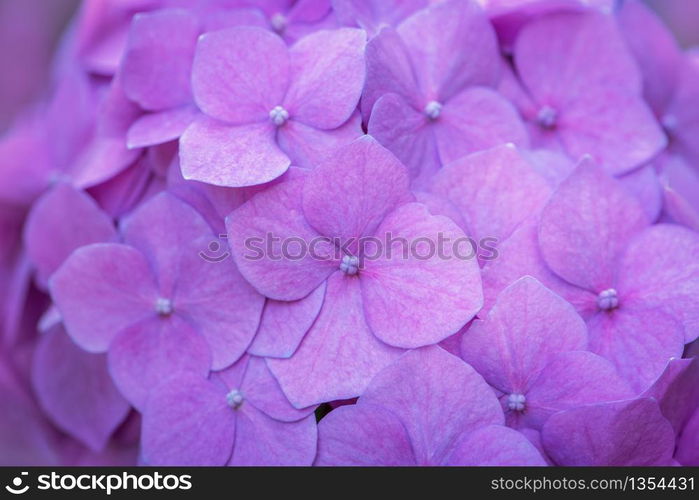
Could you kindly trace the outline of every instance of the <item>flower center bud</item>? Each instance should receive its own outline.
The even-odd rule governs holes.
[[[661,124],[666,133],[671,134],[676,131],[678,125],[678,121],[676,116],[672,114],[665,114],[661,120]]]
[[[159,297],[156,301],[155,305],[155,309],[158,315],[165,317],[171,315],[173,311],[173,306],[171,300],[167,298]]]
[[[436,101],[431,101],[425,106],[424,111],[425,115],[431,120],[436,120],[440,116],[442,108],[442,104]]]
[[[242,405],[244,401],[244,397],[242,393],[238,389],[234,389],[229,392],[226,396],[226,401],[228,406],[235,410],[239,409]]]
[[[282,33],[286,28],[288,24],[287,18],[281,13],[275,13],[270,19],[270,23],[274,31],[278,33]]]
[[[539,126],[545,129],[551,129],[556,126],[557,118],[557,111],[553,108],[546,105],[541,108],[538,112],[536,119]]]
[[[516,393],[508,394],[507,403],[509,410],[514,411],[522,412],[525,408],[526,402],[526,397],[522,394]]]
[[[351,255],[344,255],[340,264],[340,270],[346,274],[351,276],[357,274],[359,270],[359,261],[358,257]]]
[[[597,304],[600,309],[606,311],[612,310],[618,307],[619,300],[617,292],[614,288],[610,288],[601,292],[600,292],[597,298]]]
[[[289,115],[287,111],[281,106],[275,106],[269,113],[270,120],[278,127],[282,126],[288,119]]]

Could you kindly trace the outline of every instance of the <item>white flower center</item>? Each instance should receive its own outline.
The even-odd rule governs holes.
[[[521,412],[525,409],[526,401],[526,397],[522,394],[517,393],[513,393],[508,395],[507,403],[509,410]]]
[[[600,292],[597,298],[597,304],[600,309],[606,311],[614,309],[618,306],[619,301],[617,292],[614,288],[610,288],[601,292]]]
[[[244,397],[242,393],[238,389],[234,389],[229,392],[226,396],[226,401],[229,407],[235,410],[239,409],[242,405],[244,401]]]
[[[273,108],[269,113],[270,120],[278,127],[281,126],[288,120],[289,116],[288,112],[283,107],[278,105]]]
[[[677,129],[678,125],[678,121],[676,116],[672,114],[665,114],[661,120],[661,124],[667,133],[673,133]]]
[[[355,275],[359,270],[359,261],[358,257],[351,255],[344,255],[340,264],[340,270],[344,272],[345,274],[350,275]]]
[[[282,33],[286,29],[288,22],[287,18],[281,13],[276,13],[270,18],[270,22],[272,27],[274,31],[278,33]]]
[[[171,300],[167,298],[159,297],[156,301],[155,305],[155,309],[158,315],[163,316],[168,316],[172,314],[173,310],[173,306]]]
[[[539,109],[536,120],[540,127],[547,129],[551,129],[555,127],[557,121],[558,115],[557,111],[553,108],[546,105]]]
[[[442,104],[436,101],[431,101],[425,106],[424,111],[425,115],[431,120],[436,120],[440,116],[442,108]]]

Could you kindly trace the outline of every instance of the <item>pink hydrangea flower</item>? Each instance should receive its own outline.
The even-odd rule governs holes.
[[[504,421],[502,411],[496,398],[481,376],[467,364],[438,347],[434,346],[409,351],[376,375],[355,405],[341,406],[320,421],[317,465],[383,465],[387,466],[406,465],[545,465],[544,461],[536,449],[523,435],[502,425]]]
[[[409,179],[405,167],[389,152],[368,136],[339,149],[332,157],[309,173],[279,184],[257,195],[230,215],[228,224],[229,241],[237,264],[246,279],[263,295],[281,301],[316,300],[314,292],[319,286],[326,287],[323,305],[310,330],[297,329],[297,334],[305,335],[298,349],[290,358],[269,360],[269,366],[292,403],[299,407],[335,399],[345,399],[359,395],[372,376],[398,356],[401,348],[409,348],[436,343],[456,332],[481,308],[480,277],[475,259],[457,259],[448,248],[446,258],[419,258],[415,253],[404,259],[400,241],[383,248],[376,258],[366,259],[366,252],[376,248],[360,244],[359,238],[372,236],[383,242],[387,234],[411,241],[421,238],[436,242],[439,234],[453,242],[465,236],[449,218],[431,215],[423,205],[416,203],[408,188]],[[285,238],[298,238],[306,242],[318,241],[314,252],[305,253],[300,259],[284,258],[281,246]],[[251,238],[258,238],[273,245],[263,258],[251,260],[246,242]],[[423,255],[429,250],[422,241],[418,246]],[[429,317],[420,313],[424,308],[431,311]],[[270,234],[279,237],[279,241],[270,241]]]
[[[331,148],[350,141],[360,135],[358,120],[352,117],[364,83],[365,66],[364,55],[365,36],[363,31],[349,28],[312,33],[288,48],[280,37],[258,28],[233,28],[207,34],[200,38],[193,66],[192,83],[195,101],[203,113],[185,132],[181,139],[181,156],[183,177],[216,185],[240,187],[268,182],[282,175],[292,163],[304,166],[314,163]],[[262,51],[265,55],[265,64],[261,64],[257,55]]]
[[[192,372],[204,378],[211,368],[222,369],[236,361],[245,351],[257,328],[264,299],[248,286],[230,261],[215,263],[204,260],[199,254],[214,237],[208,225],[192,208],[168,194],[160,194],[145,204],[121,225],[123,243],[108,243],[88,245],[75,251],[52,277],[49,284],[52,296],[60,312],[68,332],[78,345],[90,352],[108,352],[111,371],[119,388],[136,407],[142,408],[151,389],[160,380],[180,371]]]

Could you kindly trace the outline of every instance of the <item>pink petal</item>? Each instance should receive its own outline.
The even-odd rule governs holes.
[[[263,295],[278,300],[297,300],[306,296],[319,286],[338,266],[331,261],[333,250],[328,242],[321,242],[318,234],[308,224],[303,216],[301,203],[304,179],[301,178],[282,182],[258,194],[232,213],[227,219],[228,239],[234,259],[243,276]],[[292,238],[299,238],[306,242],[318,241],[315,250],[318,258],[314,258],[309,251],[302,259],[285,258],[281,242]],[[297,255],[290,244],[287,252]],[[327,256],[329,260],[321,260],[320,256]]]
[[[189,465],[224,465],[230,458],[236,433],[236,415],[226,403],[226,393],[224,388],[204,379],[191,376],[175,377],[167,383],[159,386],[153,393],[144,412],[142,443],[142,456],[145,463],[155,466],[170,465],[184,466]]]
[[[275,142],[275,132],[271,125],[264,123],[232,127],[204,116],[200,116],[189,126],[180,139],[180,153],[182,173],[185,179],[199,181],[221,186],[238,187],[254,185],[268,182],[282,175],[289,167],[290,161],[286,154],[281,151]]]
[[[360,404],[378,405],[396,415],[405,426],[412,443],[417,463],[437,463],[444,458],[454,440],[462,433],[472,432],[484,426],[503,423],[502,411],[493,391],[475,370],[458,358],[435,346],[408,351],[375,377],[360,399]]]
[[[326,159],[336,149],[346,145],[363,135],[360,115],[356,112],[343,124],[339,127],[331,130],[321,130],[294,120],[289,121],[278,129],[277,138],[279,146],[289,157],[292,163],[296,166],[313,167]]]
[[[105,352],[112,340],[119,331],[144,319],[155,315],[154,305],[158,296],[150,268],[142,254],[130,246],[115,244],[92,244],[76,250],[53,275],[49,283],[51,295],[62,316],[68,333],[79,346],[90,352]]]
[[[663,23],[657,14],[642,2],[623,2],[616,16],[622,33],[638,63],[644,82],[644,96],[656,113],[664,111],[669,103],[677,83],[681,54],[681,50],[673,34]]]
[[[368,121],[377,100],[383,96],[390,93],[396,94],[406,101],[408,105],[418,109],[423,105],[424,96],[421,96],[411,60],[406,46],[396,31],[390,28],[383,28],[379,34],[370,40],[366,47],[366,57],[367,65],[366,82],[361,101],[361,110],[364,120]]]
[[[515,430],[499,425],[490,425],[469,433],[462,434],[456,441],[449,455],[440,465],[454,466],[545,466],[546,462],[536,448],[526,437]]]
[[[520,223],[533,214],[537,214],[549,198],[551,190],[546,182],[514,147],[506,145],[470,155],[447,165],[434,178],[431,191],[448,199],[459,209],[470,231],[469,235],[479,241],[483,238],[495,238],[499,243],[507,239]]]
[[[239,386],[247,402],[273,419],[283,422],[291,422],[298,421],[313,413],[314,407],[299,409],[294,408],[284,394],[279,384],[270,371],[264,359],[257,357],[250,357],[244,376]],[[225,380],[224,372],[220,375]]]
[[[648,220],[639,203],[624,191],[622,187],[589,160],[583,160],[572,174],[560,185],[543,211],[539,229],[539,239],[541,251],[548,266],[557,274],[569,282],[597,293],[613,286],[616,262],[629,239],[648,225]]]
[[[683,465],[688,465],[695,466],[699,465],[699,411],[696,411],[693,416],[687,424],[678,442],[675,458]]]
[[[150,13],[142,13],[136,16],[131,24],[127,48],[123,56],[122,79],[125,93],[142,107],[149,110],[161,110],[185,104],[191,100],[190,79],[192,65],[197,39],[200,33],[200,27],[196,17],[186,10],[176,9],[166,9]]]
[[[432,216],[424,205],[410,202],[389,214],[373,235],[381,241],[383,250],[377,259],[365,254],[364,267],[359,273],[364,305],[368,324],[377,337],[393,346],[411,348],[438,343],[461,329],[482,307],[482,297],[479,268],[468,241],[458,226],[445,216]],[[462,243],[459,250],[454,248],[459,239]],[[468,248],[464,257],[464,245]],[[429,309],[429,316],[423,313]],[[389,248],[388,241],[393,241]]]
[[[131,408],[115,387],[107,370],[106,356],[87,353],[74,344],[61,327],[56,327],[42,335],[34,355],[32,377],[37,396],[42,406],[49,416],[59,427],[94,451],[102,451],[111,435],[126,417]]]
[[[325,297],[325,283],[323,283],[305,297],[296,301],[279,301],[268,299],[265,305],[259,327],[254,339],[248,350],[252,354],[259,356],[281,358],[288,358],[292,356],[305,335],[315,320],[319,313]]]
[[[229,464],[235,466],[249,465],[266,466],[311,466],[316,454],[317,431],[313,414],[298,422],[281,422],[273,419],[251,406],[242,405],[237,419],[235,444]]]
[[[515,62],[522,82],[538,104],[556,105],[607,88],[613,88],[628,95],[639,95],[641,87],[640,75],[611,16],[589,12],[584,14],[572,13],[562,13],[542,17],[528,24],[520,33],[515,46]]]
[[[540,251],[537,231],[538,227],[536,219],[525,220],[504,242],[499,242],[493,253],[492,258],[487,262],[482,271],[482,275],[485,303],[483,312],[489,310],[494,303],[499,293],[516,280],[524,276],[532,276],[573,305],[581,316],[585,318],[597,311],[597,295],[572,285],[560,278],[551,271],[544,261]]]
[[[571,305],[532,277],[526,276],[516,281],[501,292],[486,319],[474,322],[462,339],[461,352],[463,359],[474,367],[492,386],[505,393],[525,393],[529,384],[556,354],[572,350],[584,350],[587,346],[587,334],[585,325]]]
[[[243,355],[250,344],[258,327],[264,304],[264,299],[242,276],[231,259],[227,259],[217,262],[203,259],[198,250],[181,254],[179,261],[179,278],[172,302],[175,313],[183,318],[207,340],[212,354],[212,369],[217,370],[227,367]]]
[[[91,243],[116,241],[116,232],[111,220],[97,205],[91,197],[67,184],[59,184],[40,198],[33,206],[24,227],[24,239],[29,256],[36,267],[38,281],[44,288],[50,276],[76,248]]]
[[[684,339],[682,326],[676,319],[656,308],[649,308],[626,302],[621,294],[619,309],[611,312],[601,311],[588,320],[590,340],[590,349],[611,361],[616,367],[618,372],[631,386],[637,392],[643,391],[659,377],[671,357],[680,357],[683,349]]]
[[[428,126],[428,118],[423,114],[418,112],[400,96],[396,94],[390,93],[384,95],[376,101],[368,125],[368,133],[399,158],[407,166],[414,185],[421,187],[426,186],[431,178],[441,165],[433,128]]]
[[[289,84],[290,68],[288,51],[282,39],[266,30],[253,27],[235,27],[225,30],[210,32],[200,37],[198,44],[192,72],[192,86],[196,103],[203,112],[214,118],[239,125],[269,120],[269,111],[282,103]],[[264,58],[260,58],[258,54],[265,54]]]
[[[117,335],[109,349],[109,369],[115,383],[123,395],[138,409],[144,411],[148,397],[162,381],[174,376],[187,375],[199,376],[204,379],[208,373],[211,363],[211,352],[204,338],[178,317],[165,318],[155,318],[141,322],[122,331]]]
[[[662,374],[642,396],[652,398],[658,401],[662,413],[672,425],[678,436],[699,408],[699,359],[694,357],[689,359],[671,359]]]
[[[497,43],[495,33],[484,12],[476,2],[462,2],[458,0],[441,2],[420,11],[405,20],[397,29],[410,54],[418,81],[424,97],[444,103],[468,86],[479,85],[491,86],[497,84],[500,68]]]
[[[323,466],[394,466],[416,465],[414,453],[406,430],[399,418],[389,411],[371,404],[359,404],[337,408],[321,420],[318,426],[318,455],[314,465]]]
[[[341,237],[344,242],[351,238],[372,235],[387,214],[400,205],[413,200],[413,196],[409,193],[409,181],[406,169],[391,153],[380,145],[370,136],[365,136],[337,150],[309,174],[303,189],[303,211],[309,224],[320,233],[329,237]]]
[[[359,281],[338,271],[329,278],[324,304],[318,317],[294,355],[288,359],[268,359],[268,365],[292,404],[299,409],[326,401],[351,398],[360,395],[374,375],[400,355],[401,350],[387,346],[374,337],[365,322]]]
[[[291,69],[291,83],[283,104],[292,119],[315,128],[327,130],[337,128],[350,118],[357,105],[364,85],[366,66],[364,56],[366,36],[362,30],[347,28],[334,30],[322,30],[304,37],[289,49],[289,54]]]
[[[617,373],[613,365],[605,359],[587,351],[569,351],[554,356],[531,384],[531,388],[526,395],[526,410],[520,421],[526,426],[536,429],[541,429],[548,418],[556,412],[589,404],[632,398],[634,394],[630,387]]]
[[[611,173],[618,174],[624,173],[643,164],[665,148],[667,140],[646,103],[636,96],[623,92],[613,86],[595,92],[587,91],[568,104],[561,111],[557,127],[561,141],[569,155],[574,159],[586,154],[590,154]]]
[[[669,465],[671,460],[674,447],[674,435],[671,425],[662,415],[656,402],[651,399],[638,399],[575,408],[558,413],[550,418],[544,428],[542,437],[545,449],[557,465],[570,466],[650,466]]]
[[[647,165],[617,178],[628,192],[638,199],[647,215],[649,221],[656,221],[662,209],[662,195],[661,186],[655,168],[651,165]]]
[[[129,148],[139,148],[161,144],[178,139],[183,134],[199,113],[192,105],[186,105],[181,107],[176,108],[144,115],[133,123],[129,129],[127,135],[127,143]]]
[[[678,320],[684,325],[686,344],[699,337],[699,305],[696,300],[699,289],[699,236],[694,232],[680,226],[665,224],[660,224],[647,229],[631,241],[620,263],[621,269],[618,286],[619,293],[635,306],[647,308],[659,308]],[[672,251],[668,253],[668,244],[672,244]]]
[[[396,26],[399,22],[413,13],[429,5],[429,0],[332,0],[332,6],[335,14],[343,24],[356,25],[366,30],[371,39],[378,33],[383,26]]]
[[[507,143],[512,143],[524,147],[528,146],[528,139],[526,131],[516,110],[512,105],[493,90],[481,87],[474,87],[459,93],[445,103],[439,118],[435,122],[435,135],[442,164],[454,161],[467,154]]]

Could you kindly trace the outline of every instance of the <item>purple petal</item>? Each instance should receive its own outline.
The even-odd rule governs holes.
[[[545,449],[558,466],[657,466],[670,465],[675,444],[674,433],[670,424],[662,415],[657,403],[651,399],[638,399],[627,401],[613,402],[575,408],[552,415],[544,427],[542,436]]]
[[[294,166],[313,167],[322,162],[336,149],[346,145],[362,136],[361,119],[359,113],[355,113],[340,127],[330,130],[321,130],[294,120],[290,120],[278,130],[277,137],[279,146],[289,157]]]
[[[520,223],[530,216],[539,212],[548,199],[551,191],[547,183],[532,167],[515,148],[507,145],[474,154],[445,166],[434,178],[431,191],[448,199],[459,209],[470,232],[469,235],[479,241],[487,237],[501,242],[508,238]]]
[[[444,103],[466,87],[476,85],[493,85],[497,83],[500,69],[496,36],[494,31],[481,7],[475,2],[463,2],[457,0],[441,2],[418,12],[400,24],[397,30],[405,44],[412,60],[417,78],[424,97]]]
[[[417,203],[409,203],[389,214],[374,234],[381,241],[379,257],[370,258],[368,250],[364,255],[364,268],[359,273],[367,321],[374,334],[389,345],[406,348],[413,348],[437,343],[460,330],[482,307],[482,296],[478,263],[472,254],[470,244],[458,226],[446,217],[431,215],[425,206]],[[468,249],[464,258],[463,251],[453,248],[459,239]],[[423,313],[429,309],[429,316]]]
[[[340,237],[346,240],[351,238],[372,235],[387,214],[397,207],[414,199],[409,190],[409,181],[406,168],[390,153],[369,136],[365,136],[337,150],[309,174],[303,189],[303,211],[309,224],[322,234],[329,237]],[[336,202],[343,199],[343,203]]]
[[[619,374],[638,392],[645,390],[662,372],[668,360],[673,357],[680,357],[683,349],[683,330],[680,323],[671,316],[655,308],[646,308],[632,304],[626,304],[611,312],[602,311],[588,320],[590,340],[590,350],[610,360],[616,367]]]
[[[265,305],[259,327],[254,339],[248,350],[252,354],[259,356],[278,358],[287,358],[291,357],[320,312],[325,296],[325,282],[307,296],[296,301],[277,301],[269,298]]]
[[[333,250],[328,242],[321,241],[318,234],[309,225],[303,216],[302,205],[303,177],[282,182],[258,194],[232,213],[227,219],[228,239],[234,259],[244,277],[263,295],[278,300],[298,300],[306,296],[318,287],[338,266],[331,261]],[[315,251],[318,258],[314,258],[310,251],[300,259],[287,258],[291,254],[296,255],[296,247],[289,244],[286,253],[281,243],[293,239],[306,242],[316,241]],[[327,256],[329,260],[320,260],[321,256]]]
[[[458,438],[448,456],[440,465],[451,466],[545,466],[546,462],[536,448],[525,436],[510,428],[498,425],[491,425],[469,433],[465,433]]]
[[[337,408],[321,420],[318,426],[318,454],[315,465],[322,466],[393,466],[416,465],[415,458],[410,439],[404,426],[394,414],[378,406],[370,404],[360,404]]]
[[[89,354],[74,344],[61,327],[56,327],[45,333],[38,343],[33,363],[32,377],[34,386],[41,405],[50,417],[60,428],[76,438],[94,451],[101,451],[114,431],[126,417],[131,408],[115,387],[107,370],[106,356],[102,355]]]
[[[263,29],[252,27],[236,27],[206,34],[199,38],[192,74],[192,86],[197,105],[209,116],[233,124],[240,125],[268,121],[270,110],[282,103],[289,84],[290,68],[288,51],[282,39]],[[264,58],[260,59],[259,54],[265,54]]]
[[[124,330],[117,335],[109,349],[109,369],[116,384],[122,393],[137,409],[141,410],[145,408],[148,397],[160,383],[170,377],[183,374],[198,376],[204,379],[208,373],[211,365],[211,352],[204,338],[184,322],[176,317],[163,319],[157,318],[141,322]]]
[[[152,466],[173,465],[183,466],[190,465],[224,465],[230,458],[236,433],[236,415],[226,403],[226,393],[224,388],[202,378],[182,376],[173,378],[167,383],[158,386],[149,399],[143,418],[142,453],[144,462]]]
[[[182,173],[185,179],[199,181],[221,186],[240,187],[259,184],[271,181],[285,173],[290,165],[289,157],[279,149],[275,139],[275,131],[271,125],[265,122],[250,125],[232,126],[210,119],[205,116],[200,116],[189,126],[180,139],[180,149]]]
[[[192,105],[185,105],[173,109],[147,114],[143,116],[134,122],[129,129],[127,135],[127,143],[129,148],[139,148],[161,144],[178,139],[183,134],[199,113]]]
[[[634,394],[630,387],[617,373],[613,365],[603,358],[587,351],[570,351],[554,356],[531,384],[531,388],[526,395],[526,410],[518,423],[539,430],[550,416],[559,411],[584,405],[631,398]]]
[[[681,433],[689,421],[699,408],[699,359],[695,357],[688,359],[674,359],[669,361],[664,372],[642,396],[656,399],[663,414],[673,426],[677,435]]]
[[[457,160],[467,154],[507,143],[512,143],[524,147],[528,146],[528,138],[524,127],[514,107],[493,90],[479,87],[463,91],[444,104],[441,114],[435,122],[435,137],[437,141],[441,162],[445,164]]]
[[[405,426],[412,442],[417,463],[438,463],[449,451],[449,447],[460,434],[474,431],[486,425],[503,423],[502,411],[493,391],[475,370],[458,358],[435,346],[408,351],[396,361],[376,375],[360,399],[360,404],[372,404],[384,408],[397,416]]]
[[[229,465],[237,466],[248,465],[267,466],[308,466],[312,464],[316,454],[317,430],[313,413],[300,421],[292,422],[282,422],[269,417],[252,406],[248,406],[244,404],[241,408],[237,419],[235,444]]]
[[[90,352],[105,352],[113,338],[123,329],[155,314],[155,304],[158,297],[154,280],[147,262],[141,253],[129,246],[116,244],[92,244],[76,250],[54,274],[49,282],[51,295],[62,316],[68,333],[79,346]]]
[[[338,271],[329,277],[324,304],[318,317],[294,355],[288,359],[268,359],[268,365],[292,404],[298,408],[303,408],[326,401],[351,398],[360,395],[374,375],[400,355],[401,350],[383,344],[371,332],[365,322],[359,281]]]
[[[116,241],[116,232],[111,220],[97,205],[91,197],[67,184],[59,184],[43,196],[34,204],[25,224],[24,239],[29,256],[36,267],[38,282],[45,287],[50,276],[76,248],[92,243]]]
[[[362,30],[346,28],[335,30],[324,30],[308,35],[292,46],[289,51],[291,70],[291,83],[283,104],[292,119],[318,129],[333,129],[343,124],[352,114],[356,107],[364,85],[366,66],[364,56],[366,36]]]
[[[636,307],[651,308],[659,308],[678,320],[685,326],[685,342],[690,342],[699,336],[699,304],[696,299],[699,288],[699,236],[694,232],[682,227],[668,224],[660,224],[647,229],[631,241],[620,263],[621,269],[618,286],[620,297],[626,296]],[[672,251],[667,251],[670,244]]]
[[[368,132],[381,144],[394,154],[405,164],[414,183],[420,187],[427,185],[433,174],[438,170],[441,165],[433,130],[428,126],[428,119],[424,114],[417,111],[398,94],[389,93],[384,95],[377,100],[368,123]]]
[[[584,350],[587,346],[587,334],[585,325],[572,306],[532,277],[527,276],[516,281],[501,292],[486,319],[474,322],[462,339],[461,352],[463,359],[470,364],[494,387],[507,394],[513,393],[524,394],[536,376],[556,354],[573,350]]]
[[[639,203],[617,183],[589,160],[583,160],[576,169],[557,189],[542,213],[539,231],[540,249],[547,264],[555,273],[569,282],[597,293],[613,287],[615,264],[630,239],[648,225],[648,220]]]
[[[123,57],[122,80],[125,94],[146,110],[162,110],[179,106],[191,101],[190,75],[197,39],[200,33],[200,27],[196,17],[186,10],[176,9],[167,9],[150,13],[142,13],[136,16],[131,24],[128,45]]]
[[[396,31],[390,28],[385,28],[366,45],[367,74],[366,83],[361,102],[361,109],[364,120],[368,121],[377,100],[383,96],[390,93],[396,94],[404,100],[412,107],[418,109],[423,102],[424,97],[420,95],[417,82],[408,50],[403,41]]]

